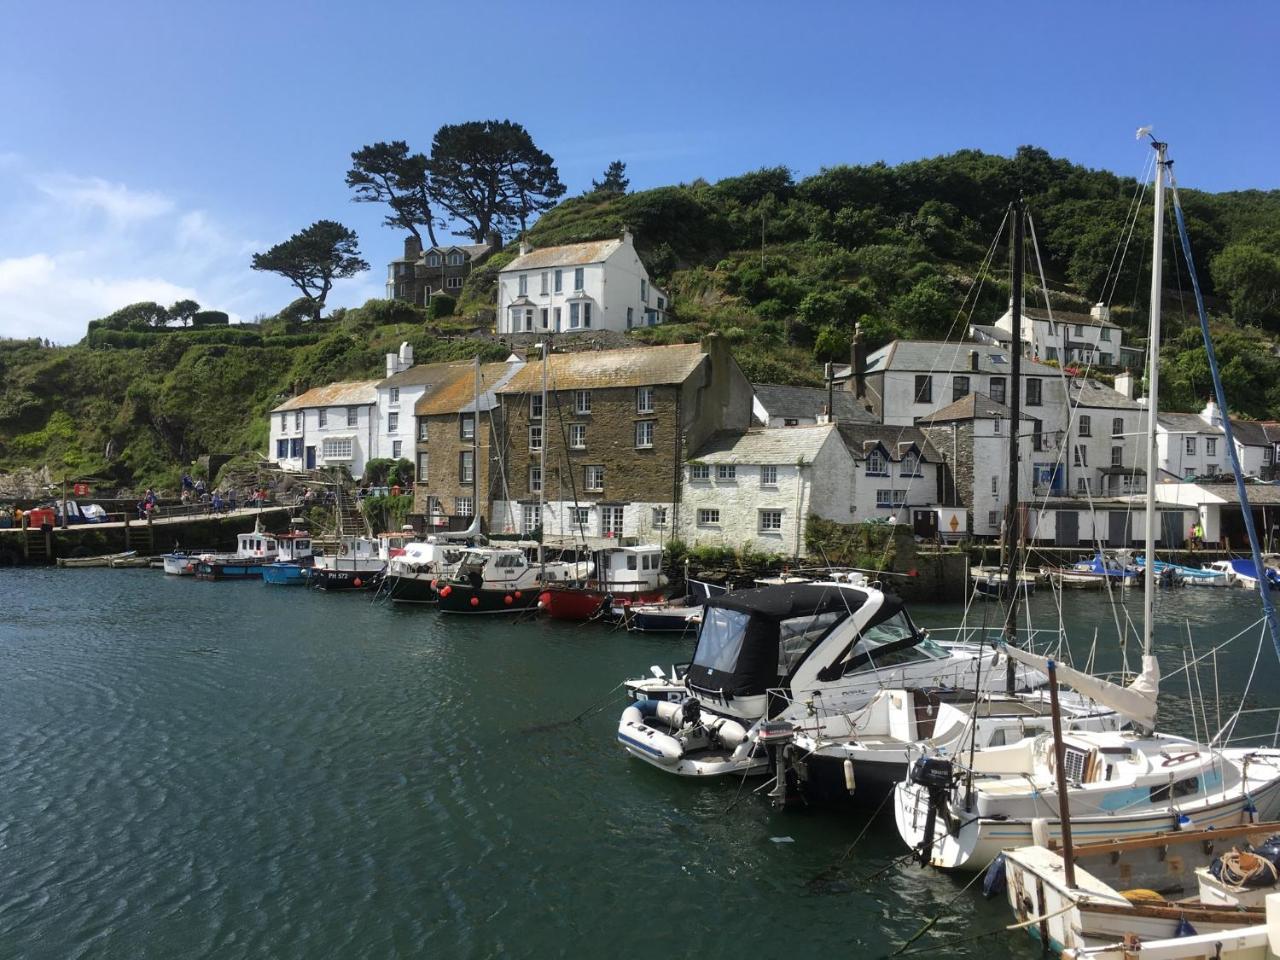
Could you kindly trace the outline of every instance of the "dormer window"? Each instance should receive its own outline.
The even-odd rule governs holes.
[[[867,457],[866,464],[866,474],[869,476],[887,476],[888,472],[886,459],[882,451],[877,449],[870,452]]]
[[[462,266],[464,263],[464,255],[460,252],[451,252],[447,258],[447,264],[450,266]]]
[[[438,267],[440,264],[440,258],[438,254],[434,253],[431,253],[426,256],[425,260],[428,267]]]

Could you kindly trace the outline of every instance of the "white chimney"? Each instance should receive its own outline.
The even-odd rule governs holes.
[[[413,366],[413,346],[406,341],[401,344],[399,352],[399,358],[400,370],[405,370]]]
[[[1201,418],[1211,425],[1218,426],[1222,426],[1222,418],[1218,407],[1213,399],[1209,399],[1200,414]]]
[[[1105,322],[1110,322],[1111,318],[1109,306],[1102,302],[1098,302],[1091,308],[1090,313],[1091,318]]]
[[[531,248],[527,241],[522,239],[519,245],[519,254],[523,256],[529,253]]]
[[[386,375],[388,378],[393,376],[400,372],[398,355],[395,353],[388,353],[385,355],[386,361]]]
[[[1114,389],[1123,395],[1129,400],[1133,400],[1135,395],[1135,378],[1132,372],[1127,370],[1116,376],[1114,382]]]

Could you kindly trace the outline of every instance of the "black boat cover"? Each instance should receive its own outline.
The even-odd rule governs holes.
[[[693,659],[686,677],[691,688],[728,697],[759,695],[780,684],[779,665],[780,623],[800,618],[821,616],[833,613],[851,615],[866,603],[869,595],[862,590],[832,585],[806,583],[769,586],[730,593],[710,599],[704,607],[703,621]],[[880,622],[904,609],[902,600],[886,593],[875,621]],[[844,617],[836,617],[824,626],[823,634]]]

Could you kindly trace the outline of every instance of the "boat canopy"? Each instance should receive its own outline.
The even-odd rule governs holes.
[[[776,686],[835,625],[866,604],[870,594],[862,590],[827,584],[802,583],[763,587],[728,593],[707,600],[696,648],[687,676],[690,687],[727,696],[757,696]],[[902,609],[902,601],[885,594],[883,607],[877,612],[877,620],[886,619]]]

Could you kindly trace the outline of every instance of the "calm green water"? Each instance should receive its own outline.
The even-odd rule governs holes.
[[[571,717],[606,695],[621,678],[683,657],[683,644],[598,628],[458,618],[253,583],[198,583],[149,571],[6,570],[0,576],[7,604],[0,616],[0,957],[548,957],[632,954],[718,957],[886,953],[957,895],[962,883],[913,868],[891,870],[870,886],[856,882],[901,851],[890,820],[875,824],[849,860],[838,862],[864,823],[847,815],[776,813],[749,795],[734,807],[736,785],[680,782],[624,757],[612,739],[621,699],[578,724],[530,734],[526,728]],[[1167,670],[1180,663],[1187,619],[1204,646],[1256,620],[1257,601],[1242,592],[1186,592],[1163,598],[1161,645]],[[1007,923],[1005,905],[965,893],[921,944],[926,946]],[[1096,625],[1109,656],[1116,647],[1110,609],[1097,596],[1078,595],[1067,617],[1084,651]],[[948,951],[948,956],[1038,957],[1029,939],[1011,933]],[[1219,658],[1222,690],[1240,690],[1258,644],[1253,633]],[[1254,689],[1273,702],[1279,671],[1267,646]],[[1165,705],[1188,731],[1184,681],[1178,679]],[[954,624],[958,610],[915,608],[924,624]],[[1046,627],[1057,619],[1046,599],[1037,598],[1034,615]]]

